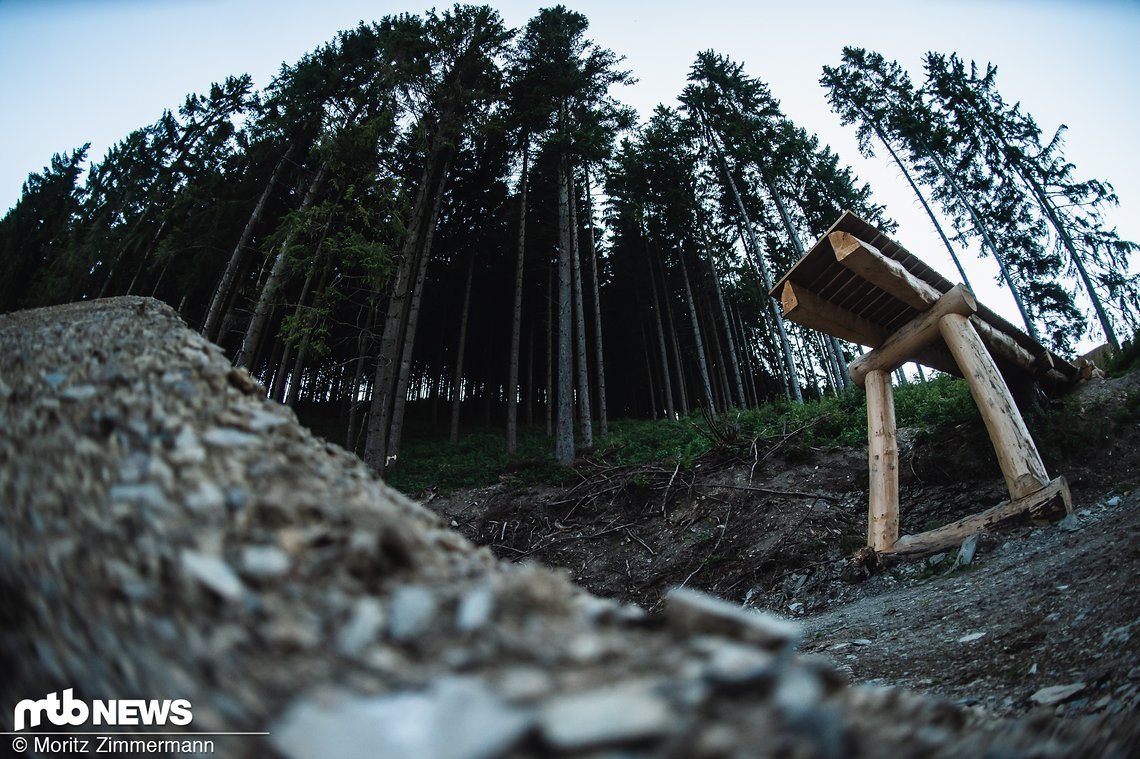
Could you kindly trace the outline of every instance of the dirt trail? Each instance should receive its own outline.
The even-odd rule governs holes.
[[[1140,532],[1140,426],[1128,410],[1140,392],[1140,375],[1089,383],[1076,393],[1075,417],[1096,421],[1046,463],[1072,483],[1076,513],[1059,526],[1032,527],[979,537],[972,563],[958,568],[956,550],[922,562],[895,563],[862,584],[843,579],[848,556],[863,543],[866,526],[866,464],[863,450],[797,450],[794,457],[773,456],[759,468],[747,461],[711,460],[689,472],[674,473],[669,467],[648,468],[632,473],[600,472],[598,485],[580,485],[573,491],[544,488],[517,490],[501,485],[437,499],[428,504],[476,543],[488,545],[504,560],[537,559],[569,570],[575,581],[594,592],[657,609],[667,588],[678,585],[700,588],[743,606],[772,611],[799,621],[808,633],[804,649],[828,658],[856,682],[902,686],[1002,716],[1044,710],[1061,715],[1136,713],[1140,706]],[[979,511],[1006,498],[1001,476],[979,431],[962,428],[930,436],[902,434],[902,531],[910,534]],[[1056,686],[1075,686],[1065,691],[1037,692]]]

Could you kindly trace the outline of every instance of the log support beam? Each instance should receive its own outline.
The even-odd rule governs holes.
[[[1043,488],[1049,481],[1043,462],[1008,389],[994,362],[970,321],[961,314],[948,314],[940,318],[939,329],[965,378],[973,398],[978,407],[996,452],[1012,500],[1022,499]]]
[[[898,539],[899,527],[898,451],[896,423],[890,373],[881,369],[873,369],[865,376],[867,401],[869,482],[868,545],[876,551],[889,551]]]
[[[902,558],[922,558],[958,546],[969,536],[976,533],[1055,521],[1072,512],[1071,498],[1068,484],[1063,476],[1053,480],[1042,489],[1020,499],[1005,501],[990,509],[936,529],[914,535],[905,535],[898,539],[891,548],[881,552]]]
[[[928,348],[940,335],[939,319],[948,314],[973,315],[977,310],[977,303],[972,294],[962,285],[958,285],[942,296],[927,310],[905,325],[887,339],[878,347],[855,360],[849,366],[850,374],[855,383],[862,386],[869,372],[874,370],[893,371],[907,362],[914,360],[923,350]]]

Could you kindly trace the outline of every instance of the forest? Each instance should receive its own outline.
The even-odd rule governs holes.
[[[890,233],[894,222],[847,165],[805,127],[791,122],[763,80],[711,49],[696,56],[676,108],[661,106],[643,123],[619,98],[621,87],[635,80],[619,54],[591,42],[587,18],[562,6],[542,10],[521,29],[509,30],[491,7],[458,5],[446,10],[394,15],[349,30],[280,71],[262,91],[242,74],[214,84],[124,137],[99,159],[80,146],[29,177],[17,204],[0,220],[0,312],[117,295],[147,295],[163,300],[261,382],[271,397],[322,415],[335,438],[382,475],[397,468],[408,431],[451,442],[478,425],[502,431],[505,451],[515,452],[521,430],[544,432],[553,460],[566,465],[609,433],[610,420],[673,418],[839,395],[851,385],[846,365],[861,349],[786,321],[767,290],[846,209]],[[1061,352],[1090,333],[1117,347],[1140,327],[1140,285],[1130,258],[1138,247],[1107,226],[1103,211],[1119,201],[1107,180],[1082,178],[1064,153],[1064,128],[1049,136],[1016,101],[999,92],[996,67],[937,52],[926,54],[920,80],[878,52],[845,47],[837,65],[822,67],[821,92],[841,122],[858,130],[860,149],[898,167],[969,285],[963,255],[992,256],[1028,335]]]

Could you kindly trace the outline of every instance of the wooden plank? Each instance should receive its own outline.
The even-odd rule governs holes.
[[[900,263],[886,256],[877,249],[846,232],[832,232],[829,237],[835,258],[839,263],[878,288],[887,292],[909,306],[919,311],[926,311],[940,298],[942,293],[909,273]]]
[[[1012,500],[1020,499],[1042,488],[1049,480],[1039,454],[1009,391],[992,358],[969,320],[960,314],[947,314],[939,320],[941,333],[964,376],[990,436]]]
[[[815,293],[788,280],[784,285],[781,295],[781,302],[785,317],[798,323],[844,340],[874,347],[883,343],[887,338],[887,333],[883,328],[823,299]]]
[[[868,545],[876,551],[888,551],[897,540],[899,531],[898,454],[896,423],[890,375],[882,370],[872,370],[866,377],[868,433],[869,486]]]
[[[963,285],[957,285],[939,299],[934,305],[897,331],[878,347],[849,363],[850,376],[861,387],[868,372],[875,370],[892,371],[907,362],[915,359],[919,352],[940,337],[939,319],[949,313],[969,315],[977,311],[977,303],[972,294]]]
[[[837,261],[872,284],[921,312],[930,309],[944,295],[937,288],[910,273],[902,265],[868,244],[845,232],[832,232],[830,239]],[[1036,375],[1044,372],[1038,359],[1008,334],[996,328],[975,314],[971,320],[989,351],[999,358],[1021,369]],[[978,306],[976,310],[982,312],[982,307]]]
[[[901,536],[886,553],[903,558],[922,558],[959,545],[964,539],[973,534],[1046,521],[1056,521],[1072,511],[1070,490],[1064,477],[1058,477],[1040,489],[1019,499],[1006,501],[981,513],[967,517],[937,529],[914,535]]]

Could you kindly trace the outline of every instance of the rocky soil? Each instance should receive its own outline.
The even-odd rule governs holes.
[[[1140,416],[1135,411],[1140,392],[1140,373],[1117,379],[1092,381],[1078,388],[1064,415],[1034,420],[1050,472],[1065,475],[1072,485],[1075,513],[1056,526],[1031,526],[972,539],[963,555],[954,550],[925,560],[884,565],[872,576],[850,577],[850,555],[865,542],[867,493],[865,450],[844,449],[805,450],[782,438],[762,442],[742,459],[708,457],[690,471],[676,472],[670,467],[600,468],[572,489],[492,487],[430,499],[427,504],[475,542],[489,546],[503,559],[532,558],[569,570],[576,581],[596,593],[656,609],[668,587],[697,587],[745,607],[769,611],[800,621],[808,635],[802,649],[826,657],[856,683],[897,686],[932,695],[990,715],[1070,717],[1109,714],[1135,719],[1140,705],[1140,594],[1133,581],[1140,568]],[[911,534],[982,510],[1006,498],[1002,479],[981,428],[902,433],[902,530]]]
[[[1112,697],[1089,717],[1057,719],[1054,706],[1015,720],[899,689],[848,687],[828,656],[862,679],[886,671],[888,646],[904,629],[817,615],[808,617],[806,644],[824,655],[796,654],[802,627],[739,604],[765,605],[794,616],[793,597],[816,613],[812,592],[825,598],[836,556],[800,559],[778,604],[774,588],[735,568],[751,552],[761,578],[786,570],[795,547],[856,532],[858,483],[839,486],[840,469],[781,484],[782,496],[747,490],[686,488],[684,502],[666,501],[664,520],[691,531],[693,545],[668,554],[685,565],[689,588],[717,586],[726,601],[696,590],[661,591],[676,578],[634,591],[653,611],[589,594],[559,571],[497,559],[447,527],[448,520],[485,534],[486,514],[441,518],[385,487],[352,455],[311,435],[164,305],[142,298],[121,298],[0,316],[0,673],[0,731],[12,732],[15,703],[72,687],[78,699],[185,698],[193,704],[193,723],[173,730],[262,733],[215,737],[215,755],[305,757],[734,756],[1132,756],[1140,749],[1140,732],[1116,657],[1106,679],[1078,673],[1085,686],[1060,700]],[[1047,634],[1064,626],[1102,630],[1134,658],[1133,628],[1115,622],[1135,612],[1134,596],[1119,592],[1119,609],[1092,603],[1087,617],[1048,619],[1054,599],[1085,597],[1103,583],[1113,555],[1126,578],[1135,575],[1135,541],[1124,531],[1121,541],[1085,555],[1085,566],[1008,559],[985,543],[975,562],[1014,573],[1024,566],[1019,607],[1044,616],[1026,628],[1025,657],[1033,646],[1062,647]],[[547,549],[587,543],[600,568],[643,551],[651,560],[666,553],[641,522],[594,525],[605,509],[597,501],[573,516],[558,510]],[[958,646],[1008,645],[1012,638],[986,608],[978,619],[944,604],[943,639],[987,634]],[[1130,495],[1115,505],[1099,501],[1052,550],[1126,520],[1137,508]],[[876,599],[898,593],[886,574],[855,591],[868,616],[904,617],[913,607],[895,603],[898,615],[877,612]],[[759,522],[771,513],[772,535],[737,544],[735,526]],[[980,585],[985,568],[925,581],[952,594],[956,582]],[[1042,683],[1073,684],[1069,672],[1036,658]],[[570,574],[603,591],[611,588],[575,560]],[[720,495],[731,491],[754,499],[751,510]],[[1049,538],[1030,533],[1020,539],[1049,551]],[[727,465],[720,473],[733,486],[742,475]],[[521,532],[496,526],[501,543]],[[800,529],[783,528],[785,513],[793,514]],[[843,642],[863,653],[848,661]]]

